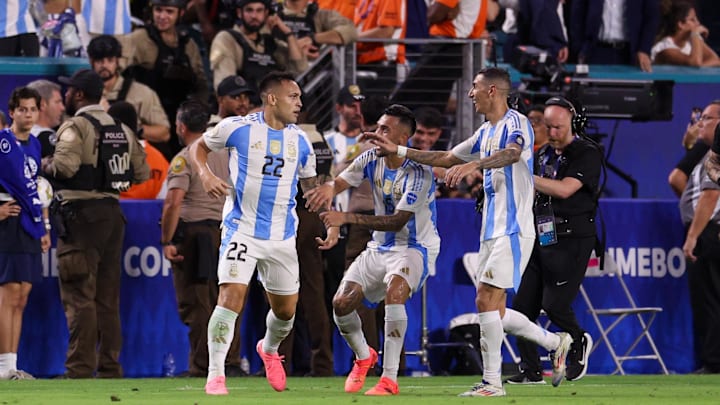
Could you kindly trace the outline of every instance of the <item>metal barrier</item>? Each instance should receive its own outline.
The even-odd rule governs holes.
[[[340,87],[344,82],[344,75],[338,72],[338,66],[342,66],[344,58],[344,49],[333,46],[327,46],[322,49],[318,58],[311,62],[309,68],[295,78],[303,92],[302,100],[304,113],[301,122],[314,124],[321,132],[332,128],[336,121],[334,105]]]

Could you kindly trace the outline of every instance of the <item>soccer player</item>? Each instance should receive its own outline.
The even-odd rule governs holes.
[[[208,344],[210,360],[205,391],[211,395],[226,395],[224,363],[234,332],[235,318],[242,309],[250,280],[256,266],[271,308],[266,317],[266,335],[256,344],[257,351],[264,363],[267,379],[274,390],[283,391],[286,387],[286,377],[281,358],[277,353],[279,345],[292,329],[298,296],[299,284],[298,260],[296,246],[297,216],[295,210],[295,199],[298,181],[306,192],[316,185],[315,157],[312,145],[307,136],[295,123],[302,107],[301,90],[291,74],[271,72],[262,80],[259,88],[264,110],[244,117],[230,117],[223,120],[191,146],[190,158],[197,169],[206,192],[215,197],[228,196],[225,203],[222,238],[218,268],[219,295],[217,304],[208,324]],[[230,150],[230,184],[214,175],[207,165],[207,156],[211,150]],[[329,228],[326,239],[316,238],[320,249],[329,249],[337,243],[339,228]]]
[[[357,357],[345,383],[345,392],[358,392],[363,386],[368,369],[377,362],[378,354],[367,343],[361,329],[361,320],[356,311],[363,303],[363,299],[373,302],[385,301],[385,313],[383,365],[383,374],[375,387],[367,391],[364,395],[381,396],[400,394],[397,379],[401,351],[407,326],[407,314],[404,305],[411,294],[421,288],[428,274],[433,273],[441,241],[436,227],[435,186],[431,168],[396,155],[379,157],[375,149],[370,149],[357,157],[340,175],[336,180],[310,192],[308,198],[313,209],[327,203],[335,195],[351,187],[357,187],[367,178],[372,188],[375,215],[335,211],[324,212],[320,214],[327,228],[346,224],[359,224],[374,229],[373,238],[348,269],[333,299],[334,319],[340,332]],[[376,134],[394,145],[405,145],[416,129],[415,117],[407,107],[395,104],[387,108],[379,119]]]
[[[506,307],[506,288],[517,287],[522,272],[529,261],[535,238],[532,207],[534,195],[532,172],[534,135],[527,117],[507,106],[507,98],[511,85],[509,75],[505,70],[492,67],[481,70],[476,76],[468,93],[478,113],[484,114],[487,120],[472,136],[449,151],[421,151],[396,144],[377,134],[365,134],[383,155],[395,155],[433,166],[448,167],[446,182],[452,188],[470,174],[482,169],[485,197],[482,220],[479,267],[473,277],[477,290],[476,302],[482,334],[481,341],[484,370],[482,382],[460,396],[505,396],[501,378],[501,348],[504,331],[535,342],[554,352],[553,371],[553,385],[558,386],[565,374],[565,360],[572,338],[566,333],[551,334],[529,320],[525,315]]]

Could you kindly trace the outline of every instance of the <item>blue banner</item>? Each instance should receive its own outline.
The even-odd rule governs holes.
[[[685,373],[694,370],[691,317],[684,259],[681,248],[685,231],[679,219],[676,200],[618,200],[601,200],[601,207],[607,230],[607,253],[614,259],[638,306],[658,306],[664,308],[650,330],[670,372]],[[127,221],[122,268],[121,297],[121,317],[123,329],[123,346],[121,361],[127,377],[161,376],[164,354],[173,353],[178,373],[187,369],[188,330],[180,321],[177,311],[170,264],[164,259],[159,245],[161,201],[124,201],[122,205]],[[462,313],[474,312],[475,291],[463,266],[462,257],[465,253],[478,251],[480,218],[474,211],[474,202],[466,200],[439,200],[438,205],[439,230],[443,242],[437,265],[437,275],[428,279],[428,327],[432,341],[444,341],[449,320]],[[44,282],[34,285],[25,314],[18,358],[19,367],[37,376],[63,375],[68,338],[66,322],[59,294],[55,253],[54,249],[44,257]],[[265,307],[261,300],[250,300],[242,328],[242,352],[249,357],[253,369],[257,369],[260,363],[253,346],[264,332]],[[583,283],[594,305],[599,308],[628,306],[616,280],[605,274],[593,274]],[[406,350],[413,351],[421,347],[421,299],[418,293],[407,303],[408,323]],[[627,319],[611,336],[618,351],[623,351],[641,331],[635,319]],[[589,373],[610,374],[616,367],[602,344],[590,357]],[[336,331],[334,341],[336,374],[345,374],[350,370],[352,355]],[[599,334],[584,302],[579,298],[574,305],[580,324],[597,340]],[[627,373],[658,373],[660,368],[656,361],[627,361],[624,366]],[[407,370],[425,370],[417,356],[407,356]],[[431,363],[435,364],[442,353],[430,350]],[[647,352],[648,348],[643,343],[637,350]]]

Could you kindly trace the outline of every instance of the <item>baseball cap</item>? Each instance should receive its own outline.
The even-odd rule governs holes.
[[[227,77],[220,82],[217,89],[217,96],[233,96],[238,95],[244,93],[248,93],[255,94],[255,92],[244,79],[240,76],[233,75]]]
[[[359,86],[355,84],[351,84],[342,88],[339,93],[337,99],[337,104],[347,105],[351,105],[354,101],[363,101],[365,98],[365,96],[361,94],[361,91]]]
[[[83,91],[87,98],[98,99],[102,97],[104,85],[102,78],[94,71],[90,69],[83,69],[78,71],[71,77],[62,76],[58,78],[58,82],[77,89]]]

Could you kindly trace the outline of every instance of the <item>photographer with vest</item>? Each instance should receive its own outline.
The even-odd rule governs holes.
[[[319,9],[318,4],[307,0],[285,0],[279,11],[280,18],[295,34],[298,39],[298,44],[307,58],[312,60],[319,56],[319,48],[325,45],[345,45],[353,43],[357,38],[357,31],[352,21],[344,17],[334,10]]]
[[[209,87],[198,46],[191,38],[188,27],[176,25],[184,12],[186,0],[150,0],[152,11],[152,21],[143,28],[135,30],[129,36],[125,44],[133,44],[124,53],[129,56],[128,65],[128,76],[152,88],[158,95],[168,119],[174,119],[179,105],[184,101],[191,98],[207,103],[209,96]],[[167,143],[155,144],[169,162],[181,148],[174,126],[174,122],[170,122],[170,139]]]
[[[125,101],[129,103],[135,108],[139,122],[131,126],[131,128],[142,128],[143,138],[154,143],[160,143],[167,142],[170,138],[170,124],[164,110],[157,93],[146,85],[131,78],[126,78],[121,75],[120,60],[122,56],[122,47],[120,43],[115,37],[108,35],[102,35],[92,39],[87,47],[87,51],[92,69],[104,80],[103,96],[111,105],[119,101]]]
[[[131,130],[107,114],[99,104],[103,90],[103,82],[100,76],[92,70],[84,69],[76,72],[71,78],[61,77],[59,81],[68,86],[65,98],[67,113],[72,116],[60,126],[54,156],[43,159],[43,172],[54,182],[57,192],[51,211],[58,237],[57,253],[60,293],[66,316],[70,338],[65,365],[67,378],[121,378],[123,373],[119,359],[122,341],[119,307],[119,291],[121,272],[121,257],[125,228],[125,219],[119,203],[119,192],[148,179],[150,174],[143,149]]]
[[[302,52],[296,36],[290,27],[285,24],[275,12],[271,0],[235,0],[238,20],[232,29],[221,31],[215,37],[211,45],[210,56],[210,65],[213,72],[214,88],[225,78],[232,75],[240,75],[257,90],[260,81],[267,73],[274,71],[287,71],[295,75],[307,69],[308,63]],[[254,104],[259,105],[259,100],[255,100]]]

